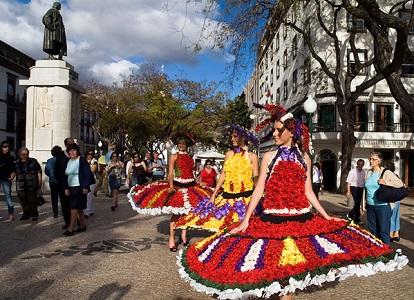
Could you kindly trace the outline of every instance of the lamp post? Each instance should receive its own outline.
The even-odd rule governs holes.
[[[308,95],[307,99],[304,103],[304,110],[306,113],[307,117],[307,121],[309,129],[310,135],[310,149],[309,149],[311,153],[309,154],[313,155],[312,138],[313,128],[312,117],[315,112],[316,112],[317,108],[317,104],[312,95]]]
[[[101,155],[101,149],[102,145],[103,145],[101,140],[99,140],[98,145],[99,150],[98,148],[99,152],[99,155]]]

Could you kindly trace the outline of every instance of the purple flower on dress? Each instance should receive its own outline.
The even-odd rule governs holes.
[[[225,204],[219,208],[217,210],[214,215],[216,219],[220,220],[228,214],[230,210],[230,205],[231,204],[227,203]]]
[[[244,219],[246,212],[246,207],[243,201],[236,201],[233,206],[234,210],[238,215],[239,219],[240,220]]]
[[[194,213],[200,217],[200,218],[204,218],[206,217],[217,208],[216,207],[212,201],[211,203],[209,198],[204,198],[203,200],[199,202],[199,203],[194,209]]]
[[[255,269],[260,269],[264,267],[264,262],[265,250],[268,244],[269,244],[269,240],[265,239],[263,243],[260,251],[258,259],[255,266]]]

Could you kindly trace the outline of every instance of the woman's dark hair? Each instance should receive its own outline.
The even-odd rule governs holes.
[[[212,160],[208,159],[205,161],[205,162],[204,166],[211,165],[212,167]]]
[[[51,155],[54,157],[58,156],[62,151],[62,148],[59,146],[55,145],[51,150]]]
[[[80,150],[80,148],[78,144],[74,143],[69,145],[68,144],[67,151],[72,150],[76,150],[78,154],[79,157],[81,155]]]
[[[395,172],[395,163],[391,161],[386,161],[384,164],[385,168],[391,170],[389,171]]]
[[[1,142],[0,151],[0,155],[3,155],[2,149],[4,145],[9,145],[9,149],[8,153],[10,153],[10,146],[9,142],[5,141],[3,141]]]
[[[119,154],[118,153],[114,151],[111,155],[111,158],[115,156],[118,158],[119,158]]]

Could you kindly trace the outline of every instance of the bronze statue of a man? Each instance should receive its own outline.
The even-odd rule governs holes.
[[[41,20],[45,27],[44,34],[43,51],[49,54],[49,59],[55,59],[54,55],[58,55],[58,59],[62,60],[62,57],[67,55],[67,48],[65,30],[63,22],[62,17],[59,11],[61,8],[61,4],[58,2],[54,2],[52,8],[48,10]]]

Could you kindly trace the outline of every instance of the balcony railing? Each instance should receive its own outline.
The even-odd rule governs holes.
[[[354,128],[355,132],[383,132],[404,133],[414,133],[414,123],[389,123],[367,122],[362,123],[355,123]],[[341,132],[342,128],[342,123],[338,123],[322,124],[314,123],[312,127],[314,132]]]

